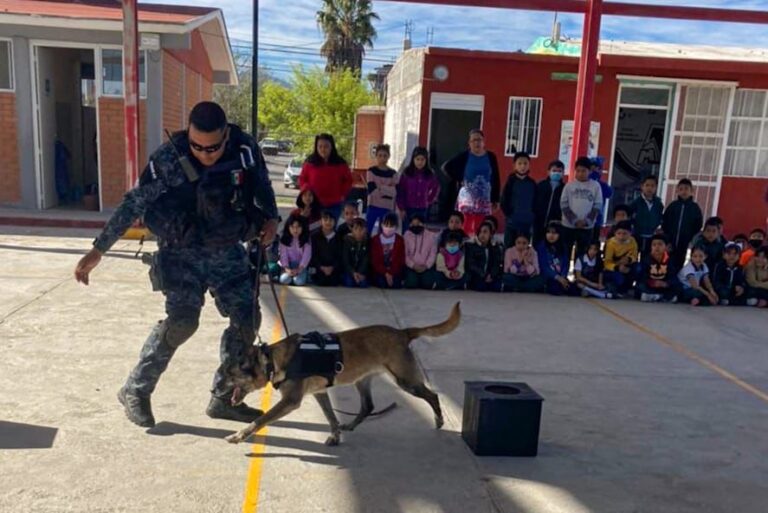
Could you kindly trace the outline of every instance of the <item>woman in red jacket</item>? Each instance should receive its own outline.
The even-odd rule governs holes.
[[[352,187],[352,175],[349,167],[346,162],[338,153],[333,136],[325,133],[315,136],[314,151],[304,162],[299,179],[299,186],[302,190],[308,188],[314,193],[315,197],[324,210],[330,210],[338,220],[342,207]]]
[[[371,239],[371,263],[373,282],[381,288],[401,289],[405,265],[405,247],[403,238],[396,232],[399,221],[398,215],[389,212],[381,219],[381,232]]]

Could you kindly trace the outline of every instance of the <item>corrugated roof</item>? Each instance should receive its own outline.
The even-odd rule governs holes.
[[[77,0],[73,1],[47,0],[0,0],[0,14],[9,14],[66,18],[106,20],[122,20],[122,7],[121,2],[114,0]],[[186,24],[214,12],[215,8],[152,4],[138,4],[138,18],[140,22],[151,23]]]

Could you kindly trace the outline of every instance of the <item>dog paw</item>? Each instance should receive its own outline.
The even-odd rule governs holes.
[[[350,431],[350,432],[354,430],[356,426],[350,423],[351,424],[344,424],[339,426],[339,429],[342,431]]]
[[[340,436],[339,434],[335,434],[328,437],[325,442],[325,445],[330,446],[338,446],[340,443]]]
[[[436,430],[437,429],[441,429],[444,424],[444,421],[442,417],[435,417]]]
[[[245,438],[242,434],[238,432],[231,435],[226,436],[225,439],[228,442],[232,444],[237,444],[241,443],[244,439]]]

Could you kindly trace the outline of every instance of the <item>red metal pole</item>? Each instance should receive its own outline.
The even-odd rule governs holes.
[[[595,79],[597,71],[597,60],[603,0],[587,0],[587,10],[585,16],[582,40],[581,57],[579,63],[579,68],[574,119],[574,138],[568,170],[573,170],[576,159],[580,156],[587,155],[589,145],[591,120],[593,111],[594,99]]]
[[[123,8],[123,68],[124,102],[125,159],[126,164],[125,187],[127,191],[135,186],[138,180],[139,132],[139,113],[138,108],[139,86],[139,56],[138,49],[139,45],[137,0],[122,0]]]

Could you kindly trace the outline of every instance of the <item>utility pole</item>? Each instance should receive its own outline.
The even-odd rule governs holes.
[[[252,39],[252,62],[251,71],[252,89],[251,93],[252,99],[251,128],[252,135],[258,140],[259,136],[258,121],[258,80],[259,74],[258,43],[259,9],[258,0],[253,0],[253,16]]]
[[[434,27],[430,26],[427,30],[426,45],[429,46],[433,44],[434,42]]]
[[[403,44],[403,51],[411,50],[412,44],[413,20],[407,20],[405,23],[405,32]]]

